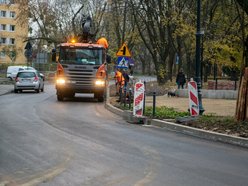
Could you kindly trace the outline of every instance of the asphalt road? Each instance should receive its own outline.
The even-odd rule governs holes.
[[[0,186],[14,185],[69,186],[85,185],[94,186],[148,186],[168,186],[207,186],[211,185],[226,186],[246,186],[248,182],[248,149],[200,139],[169,131],[159,128],[129,124],[105,109],[103,103],[99,103],[92,98],[79,96],[75,99],[57,103],[54,86],[50,85],[45,87],[45,92],[40,94],[29,92],[14,94],[0,95]]]

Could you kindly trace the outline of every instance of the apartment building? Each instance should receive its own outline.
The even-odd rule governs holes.
[[[14,0],[0,0],[0,64],[7,63],[22,64],[26,63],[26,58],[24,54],[25,49],[24,49],[26,44],[27,43],[23,42],[28,36],[28,18],[26,25],[23,21],[21,25],[17,19],[18,17],[18,13],[20,12],[20,8],[18,4],[14,3]]]

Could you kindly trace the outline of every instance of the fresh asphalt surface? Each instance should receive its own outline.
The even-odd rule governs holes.
[[[79,95],[74,99],[61,102],[56,101],[54,85],[46,85],[44,93],[25,92],[18,94],[13,93],[0,96],[0,185],[40,185],[44,186],[71,185],[90,185],[97,186],[101,185],[140,186],[150,185],[155,186],[169,185],[174,186],[184,185],[189,186],[204,186],[215,185],[222,186],[231,185],[246,186],[248,181],[248,150],[244,148],[200,139],[169,131],[159,128],[128,124],[119,117],[104,108],[104,103],[99,103],[88,95],[83,97]]]

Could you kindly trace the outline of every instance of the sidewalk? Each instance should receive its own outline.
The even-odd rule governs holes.
[[[221,116],[233,116],[235,115],[236,105],[236,100],[226,99],[214,99],[202,98],[202,105],[204,109],[204,114],[209,114]],[[156,99],[156,106],[163,106],[175,108],[178,111],[183,111],[187,112],[189,107],[189,100],[188,98],[180,97],[169,97],[166,95],[162,96],[157,96]],[[153,97],[151,96],[147,96],[146,99],[146,106],[152,106],[153,104]]]
[[[218,99],[202,98],[202,105],[204,110],[205,110],[203,114],[213,115],[220,116],[235,116],[236,104],[236,100],[234,99]],[[168,107],[173,108],[177,111],[181,111],[188,112],[189,106],[189,98],[187,97],[169,97],[166,95],[168,94],[160,96],[156,96],[156,107],[164,106]],[[153,106],[153,96],[146,96],[145,101],[146,106]],[[116,90],[114,89],[116,88],[111,87],[110,90],[110,94],[111,100],[115,100],[114,101],[118,99],[115,95]]]

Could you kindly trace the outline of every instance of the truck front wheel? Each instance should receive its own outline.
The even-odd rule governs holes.
[[[100,92],[102,93],[95,93],[94,97],[99,101],[97,102],[103,102],[104,100],[104,93]]]
[[[59,101],[63,101],[64,99],[64,98],[63,94],[59,91],[57,91],[57,100]]]
[[[64,97],[61,95],[57,95],[57,100],[59,101],[63,101]]]
[[[98,98],[98,102],[103,102],[104,101],[104,97],[103,96],[99,96]]]

